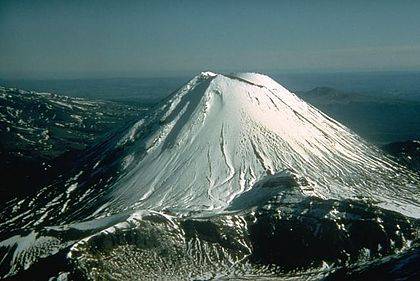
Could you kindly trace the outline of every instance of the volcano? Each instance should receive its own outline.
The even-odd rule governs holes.
[[[243,73],[227,75],[204,72],[195,77],[161,104],[152,115],[133,126],[132,131],[122,142],[136,142],[144,152],[127,174],[119,181],[104,209],[108,211],[121,210],[121,206],[160,210],[167,209],[195,211],[204,210],[224,210],[239,195],[250,190],[256,182],[268,175],[288,175],[297,179],[299,188],[306,194],[326,198],[372,198],[384,206],[407,213],[419,215],[417,206],[405,210],[406,202],[412,202],[412,192],[417,190],[410,176],[401,176],[395,181],[395,174],[404,174],[403,170],[380,151],[367,143],[344,126],[303,101],[267,76],[255,73]]]
[[[419,248],[420,182],[418,174],[407,169],[339,123],[304,101],[267,76],[256,73],[234,73],[228,75],[202,72],[161,102],[108,134],[98,143],[79,153],[72,161],[57,169],[59,175],[40,188],[34,195],[8,201],[0,209],[0,277],[28,279],[40,274],[40,280],[52,278],[82,279],[203,280],[231,277],[252,280],[259,278],[284,278],[289,280],[320,279],[329,276],[334,280],[358,277],[378,278],[378,270],[396,277],[418,275]],[[60,99],[53,104],[67,108],[65,113],[71,117],[76,106],[79,121],[96,118],[82,100]],[[50,103],[52,97],[44,94],[42,99],[22,93],[26,97]],[[49,106],[52,117],[56,107]]]

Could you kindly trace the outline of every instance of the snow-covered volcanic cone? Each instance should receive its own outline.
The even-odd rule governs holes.
[[[381,152],[366,143],[345,127],[303,101],[267,76],[254,73],[223,75],[204,71],[183,86],[159,107],[153,115],[137,123],[128,136],[143,146],[145,152],[126,176],[116,183],[110,201],[106,203],[106,209],[111,212],[133,206],[143,209],[208,210],[225,208],[240,194],[252,188],[254,183],[269,175],[293,173],[300,181],[299,187],[307,194],[327,198],[348,198],[361,197],[373,199],[385,206],[418,217],[418,203],[412,192],[419,194],[411,176],[404,174],[396,164],[383,156]]]

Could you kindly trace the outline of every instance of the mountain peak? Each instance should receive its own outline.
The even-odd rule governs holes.
[[[258,86],[265,87],[269,89],[277,89],[286,90],[286,89],[270,77],[266,75],[258,73],[248,72],[244,72],[246,73],[233,73],[229,75],[229,77],[234,78],[240,79]]]
[[[195,77],[205,78],[209,78],[214,77],[220,74],[209,71],[201,71],[203,72],[199,72],[201,73],[199,74]]]
[[[218,76],[227,79],[233,79],[251,84],[261,87],[265,87],[269,89],[276,89],[287,90],[274,80],[268,76],[260,73],[252,72],[242,72],[226,74],[222,74],[216,73],[209,71],[203,71],[191,80],[193,81],[195,80],[208,79],[212,79]]]

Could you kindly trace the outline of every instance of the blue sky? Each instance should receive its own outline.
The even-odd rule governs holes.
[[[371,71],[384,70],[420,70],[420,1],[210,1],[4,1],[0,0],[0,78],[125,77],[184,75],[207,69],[215,71],[310,72]]]

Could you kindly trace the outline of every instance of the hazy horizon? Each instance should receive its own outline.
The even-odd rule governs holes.
[[[23,79],[140,77],[190,76],[203,70],[211,70],[216,72],[255,71],[267,73],[303,73],[379,71],[420,71],[420,22],[418,18],[420,3],[413,1],[383,1],[379,4],[356,1],[344,4],[327,1],[308,2],[274,1],[253,2],[215,1],[126,1],[122,2],[100,1],[70,1],[0,1],[0,77],[4,79]]]

